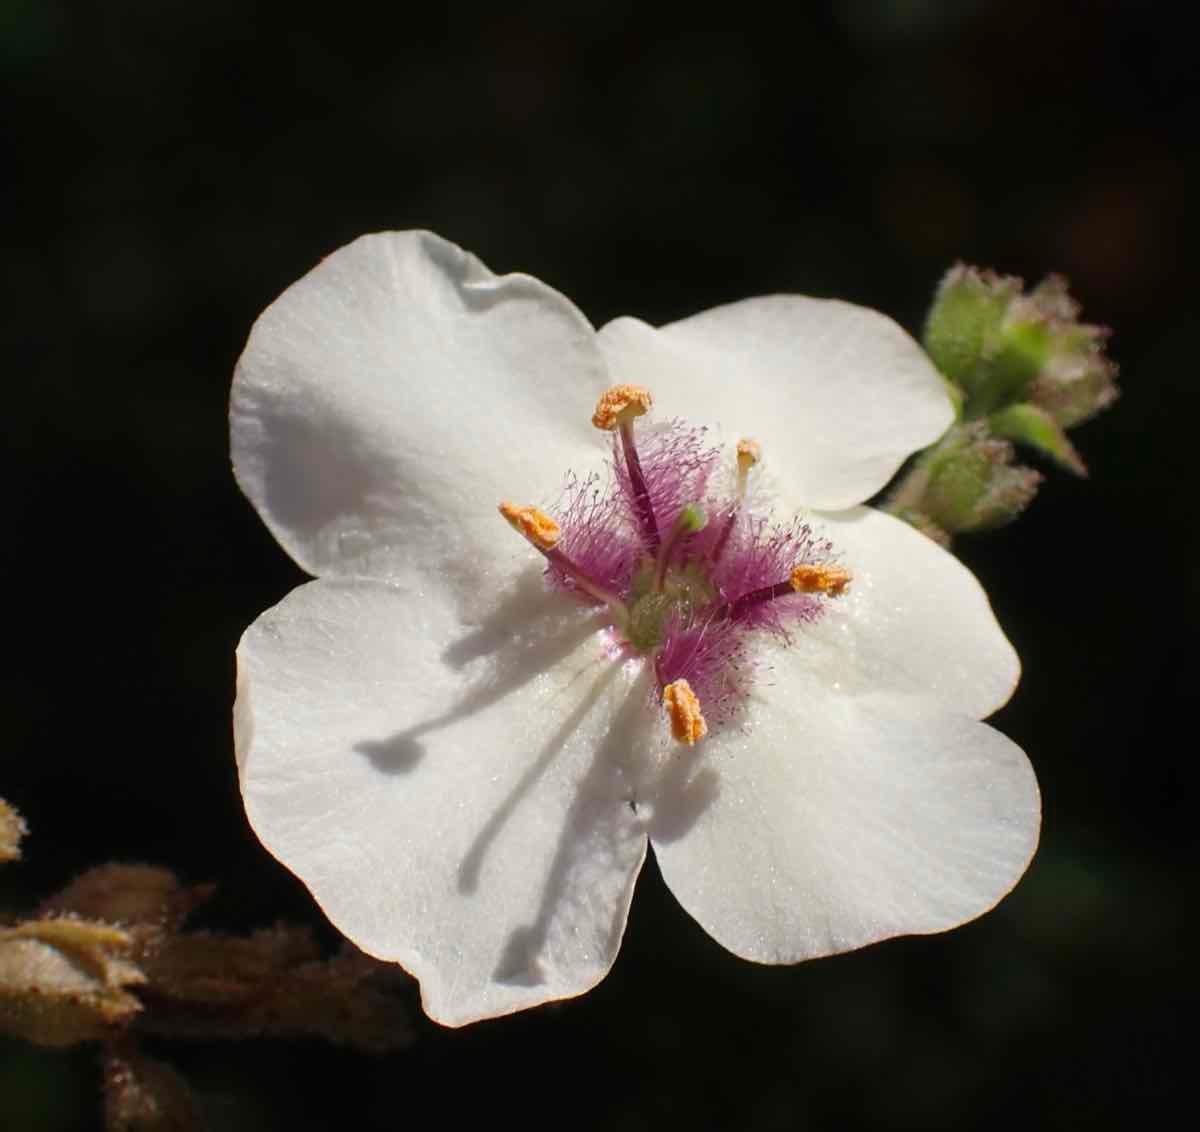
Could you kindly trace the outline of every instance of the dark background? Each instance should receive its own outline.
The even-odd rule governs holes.
[[[1034,278],[1065,271],[1091,320],[1112,325],[1125,397],[1075,436],[1093,472],[1087,483],[1056,474],[1017,526],[960,544],[1025,662],[1023,685],[995,723],[1030,752],[1045,794],[1043,847],[1021,887],[992,915],[947,936],[899,941],[796,968],[758,968],[725,954],[677,907],[648,862],[616,969],[596,992],[570,1003],[450,1033],[417,1018],[410,1050],[377,1060],[313,1042],[157,1045],[197,1086],[215,1128],[395,1127],[429,1119],[613,1129],[1156,1126],[1178,1079],[1181,1009],[1197,989],[1191,960],[1196,838],[1196,622],[1194,213],[1196,70],[1194,43],[1164,5],[1010,0],[793,3],[783,15],[741,4],[706,22],[696,6],[668,15],[628,4],[424,7],[110,0],[96,5],[0,0],[3,257],[4,618],[0,787],[32,824],[26,861],[0,873],[0,904],[20,908],[102,859],[154,861],[221,888],[199,923],[240,930],[281,918],[320,923],[304,889],[258,847],[242,819],[231,752],[232,648],[245,625],[302,579],[237,492],[228,468],[225,414],[230,372],[256,314],[324,254],[365,230],[427,226],[475,251],[496,270],[527,270],[566,292],[597,323],[623,312],[662,322],[725,300],[777,290],[834,295],[883,309],[916,331],[939,273],[957,258]],[[90,1050],[56,1054],[0,1041],[0,1128],[95,1128],[99,1079]]]

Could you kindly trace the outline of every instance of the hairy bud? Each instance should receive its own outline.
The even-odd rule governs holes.
[[[1051,275],[1026,295],[1022,280],[959,264],[947,273],[938,289],[926,323],[923,343],[936,365],[966,394],[962,414],[967,419],[983,417],[1020,402],[1033,403],[1062,428],[1073,427],[1116,399],[1116,366],[1103,354],[1109,331],[1079,321],[1080,307],[1069,295],[1064,278]],[[1059,454],[1019,435],[1020,442],[1030,443],[1061,461]]]

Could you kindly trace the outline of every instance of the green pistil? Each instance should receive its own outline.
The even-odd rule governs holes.
[[[707,514],[698,503],[691,503],[682,508],[666,540],[662,545],[658,553],[654,582],[654,588],[659,591],[663,590],[670,559],[682,540],[687,536],[703,529],[707,523]]]

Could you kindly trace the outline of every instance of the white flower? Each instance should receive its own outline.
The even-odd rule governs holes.
[[[1003,704],[1017,682],[1018,663],[974,577],[949,554],[892,517],[855,506],[879,490],[911,451],[936,439],[952,416],[938,376],[917,345],[882,314],[838,302],[777,295],[724,306],[659,329],[621,318],[597,332],[563,296],[528,275],[495,276],[471,255],[427,232],[367,236],[336,252],[282,295],[257,321],[236,372],[231,405],[233,458],[239,483],[286,551],[315,577],[249,627],[239,647],[236,752],[247,816],[264,845],[305,882],[333,923],[360,947],[415,974],[429,1016],[452,1026],[581,993],[601,980],[614,960],[648,841],[675,896],[712,936],[736,954],[764,963],[792,963],[903,934],[937,932],[978,916],[1009,891],[1033,854],[1039,826],[1038,786],[1021,750],[979,720]],[[626,618],[655,577],[652,555],[607,606],[515,535],[495,510],[502,498],[560,508],[563,543],[600,562],[614,529],[639,538],[620,494],[591,496],[612,441],[588,423],[604,390],[622,382],[647,388],[656,399],[652,420],[638,423],[654,506],[693,504],[688,525],[660,513],[663,542],[716,536],[718,518],[738,531],[741,578],[794,551],[807,579],[772,607],[789,615],[738,626],[720,579],[697,582],[680,564],[657,576],[665,611],[635,632]],[[664,688],[670,634],[698,616],[720,638],[697,704],[683,680]],[[800,505],[833,512],[787,527]],[[596,526],[571,545],[571,523]],[[557,536],[530,535],[550,555]],[[765,505],[785,526],[761,525]]]

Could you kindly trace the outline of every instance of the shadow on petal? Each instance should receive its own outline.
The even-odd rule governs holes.
[[[414,732],[401,732],[387,739],[377,741],[365,740],[354,745],[354,750],[370,759],[377,769],[390,774],[402,774],[414,770],[426,751]]]
[[[606,664],[591,690],[545,745],[542,750],[480,832],[462,862],[458,874],[458,890],[468,894],[476,889],[480,870],[486,851],[511,815],[565,745],[571,735],[600,699],[619,671],[618,664]]]
[[[568,624],[578,621],[584,608],[569,596],[548,587],[542,567],[531,564],[521,571],[495,608],[474,629],[449,645],[441,655],[441,659],[454,669],[460,669],[479,658],[522,647],[522,643],[536,643],[536,636],[545,632],[557,622]]]
[[[498,982],[512,985],[535,986],[544,982],[545,976],[537,956],[543,944],[535,926],[516,929],[506,942],[493,978]]]
[[[443,650],[442,659],[451,667],[460,671],[476,660],[487,661],[487,673],[449,709],[391,735],[357,742],[353,748],[387,774],[405,774],[416,768],[426,751],[419,738],[488,708],[568,657],[599,625],[593,609],[580,605],[574,598],[548,589],[537,567],[523,571],[493,612],[479,625]]]
[[[501,983],[535,986],[543,980],[541,961],[555,920],[564,917],[564,911],[570,904],[589,905],[593,898],[584,877],[576,875],[580,864],[621,858],[631,838],[639,841],[645,854],[645,830],[630,816],[629,752],[635,749],[648,724],[647,715],[653,714],[645,674],[631,687],[568,810],[534,922],[515,929],[507,940],[492,978]],[[598,940],[598,947],[604,955],[615,955],[627,919],[628,899],[619,901],[603,939]],[[583,910],[577,920],[584,923],[593,918]],[[629,882],[631,889],[641,863],[632,871]]]
[[[693,748],[680,748],[672,754],[661,773],[653,782],[646,827],[652,842],[664,843],[676,840],[686,834],[699,817],[717,798],[720,785],[719,776],[712,767],[699,765],[704,759],[705,745],[702,741]],[[639,813],[647,807],[639,801]]]

